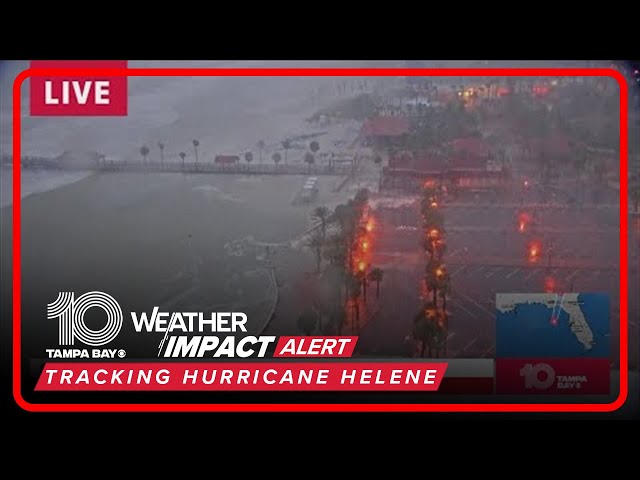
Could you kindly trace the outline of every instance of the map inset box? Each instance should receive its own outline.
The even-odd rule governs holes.
[[[596,293],[568,293],[560,294],[538,293],[505,293],[496,295],[496,392],[506,394],[557,393],[590,394],[608,394],[610,385],[610,340],[609,299],[607,295]]]

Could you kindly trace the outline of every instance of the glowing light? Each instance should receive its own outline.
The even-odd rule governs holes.
[[[546,277],[544,281],[544,291],[547,293],[553,293],[556,289],[556,282],[554,278],[552,277]],[[557,322],[557,315],[553,315],[552,318],[552,323],[554,318],[555,317]]]
[[[532,261],[536,261],[539,257],[539,256],[541,249],[540,244],[536,242],[532,244],[531,244],[529,248],[529,259]]]
[[[430,238],[434,239],[438,237],[439,236],[439,232],[438,229],[432,229],[429,233]]]
[[[366,251],[368,247],[368,242],[364,241],[363,243],[362,241],[362,249]]]
[[[519,220],[518,231],[522,234],[525,230],[527,225],[531,220],[531,215],[529,215],[529,214],[524,212],[519,214]]]
[[[529,185],[529,184],[528,180],[525,180],[524,183],[524,187],[528,187]]]
[[[436,201],[432,201],[430,205],[432,209],[433,208],[437,208],[438,207],[438,203]]]
[[[556,316],[552,316],[550,320],[550,324],[555,327],[556,326],[558,325],[558,318]]]
[[[373,230],[374,226],[373,222],[372,221],[368,221],[365,227],[365,228],[367,232],[371,232]]]
[[[444,276],[444,270],[441,268],[437,268],[435,272],[436,276],[436,277],[440,278]]]
[[[366,268],[366,263],[364,262],[359,262],[358,264],[358,268],[360,272],[363,272]]]

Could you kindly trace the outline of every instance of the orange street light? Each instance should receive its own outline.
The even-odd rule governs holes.
[[[360,272],[364,272],[366,268],[366,263],[361,261],[361,262],[358,263],[358,269]]]
[[[520,233],[523,233],[525,231],[526,223],[524,221],[520,221],[518,229]]]
[[[363,241],[362,244],[362,248],[365,252],[368,248],[368,243],[367,241]]]
[[[436,269],[435,273],[437,278],[442,278],[444,275],[444,269],[440,267]]]
[[[438,238],[439,234],[439,230],[437,229],[433,229],[429,231],[429,237],[433,239],[434,239]]]
[[[432,209],[433,208],[437,208],[438,207],[438,203],[436,201],[432,201],[430,205]]]
[[[367,232],[371,232],[372,231],[374,226],[372,220],[368,221],[365,227],[365,228]]]
[[[531,261],[535,261],[539,258],[540,252],[541,249],[539,244],[538,243],[534,243],[530,245],[529,250],[529,258]]]

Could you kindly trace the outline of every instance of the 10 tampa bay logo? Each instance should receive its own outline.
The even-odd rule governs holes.
[[[91,291],[83,294],[76,298],[73,292],[60,292],[55,301],[47,305],[47,319],[58,321],[58,344],[60,348],[46,349],[48,358],[122,358],[127,354],[123,349],[94,348],[78,348],[77,344],[80,343],[90,347],[103,347],[111,342],[117,337],[121,330],[123,322],[123,315],[121,307],[113,297],[103,292]],[[96,330],[89,327],[85,321],[85,314],[91,308],[97,308],[103,311],[106,318],[106,322],[103,327]]]

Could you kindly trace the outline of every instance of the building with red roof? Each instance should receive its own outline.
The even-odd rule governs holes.
[[[461,138],[455,139],[447,144],[451,151],[453,157],[468,157],[480,159],[490,159],[493,148],[481,137],[468,137],[466,138]]]
[[[362,126],[360,136],[368,143],[372,146],[382,148],[396,144],[401,144],[409,133],[410,123],[408,118],[400,116],[378,116],[366,120]]]

